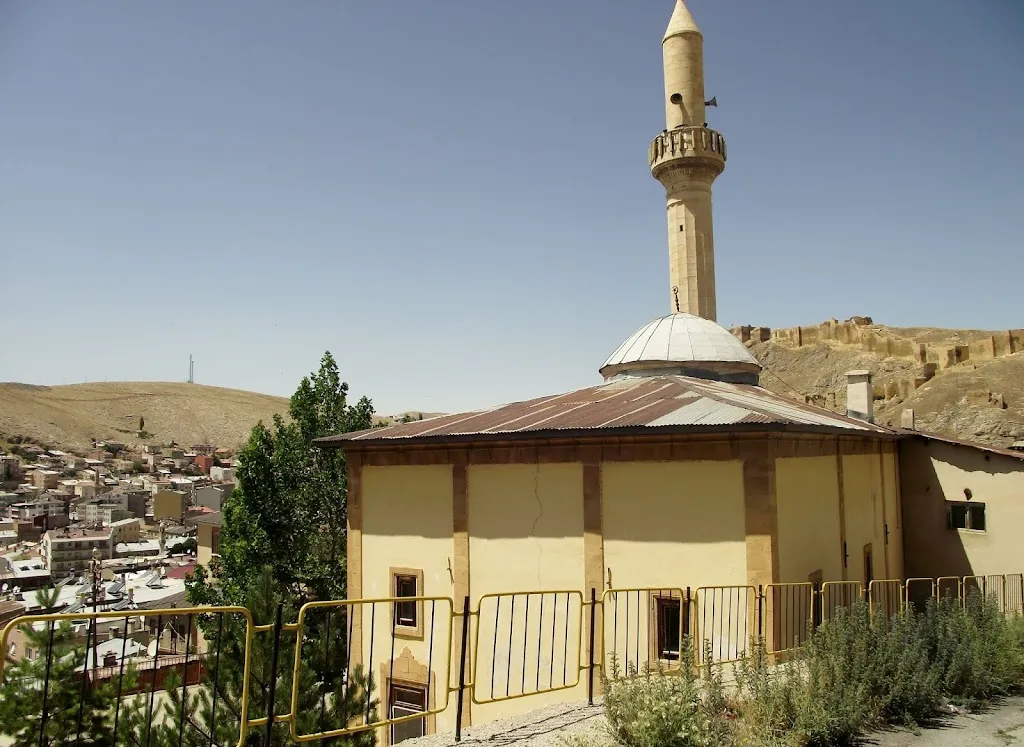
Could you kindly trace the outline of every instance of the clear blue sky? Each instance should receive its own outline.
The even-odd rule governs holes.
[[[193,352],[198,382],[287,395],[330,349],[355,393],[370,395],[381,412],[468,409],[595,384],[600,363],[635,327],[669,311],[664,193],[647,169],[646,146],[664,126],[660,41],[673,0],[361,0],[136,3],[4,1],[0,5],[0,273],[6,341],[0,353],[0,379],[51,384],[101,380],[183,380]],[[728,139],[730,161],[714,192],[720,323],[786,326],[865,313],[886,324],[1004,328],[1024,325],[1022,309],[1024,178],[1024,4],[1015,0],[691,0],[690,7],[705,35],[707,93],[721,102],[708,121]]]

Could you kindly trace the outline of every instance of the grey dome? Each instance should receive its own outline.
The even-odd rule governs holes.
[[[675,313],[652,321],[636,331],[612,353],[600,368],[600,372],[606,379],[621,375],[639,376],[672,373],[711,379],[756,384],[761,367],[742,343],[727,330],[716,323],[691,314]]]

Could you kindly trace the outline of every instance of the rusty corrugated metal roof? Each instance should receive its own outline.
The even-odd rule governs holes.
[[[522,436],[556,436],[567,432],[612,433],[622,430],[697,431],[704,429],[727,430],[732,426],[739,430],[748,430],[763,426],[769,430],[843,431],[866,434],[893,434],[891,430],[785,398],[757,386],[734,384],[675,375],[646,377],[623,377],[577,391],[508,404],[488,410],[450,415],[323,438],[317,442],[325,446],[357,442],[392,442],[496,437],[502,434]]]
[[[972,448],[1024,461],[1024,452],[1000,447],[978,442],[968,441],[925,431],[894,428],[893,430],[900,435],[916,437],[931,441],[935,441],[957,446]]]

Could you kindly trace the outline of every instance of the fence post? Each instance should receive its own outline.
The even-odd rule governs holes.
[[[455,740],[457,742],[461,741],[461,732],[463,715],[465,687],[469,624],[470,602],[468,594],[464,599],[462,618],[459,675],[459,685],[457,701],[457,706]]]
[[[1020,612],[1024,615],[1024,574],[1021,574],[1020,585],[1020,596],[1019,600],[1020,604]]]
[[[273,632],[274,637],[272,653],[270,679],[267,701],[267,717],[265,729],[264,746],[269,747],[272,743],[272,732],[274,720],[278,665],[282,619],[283,604],[278,602]]]
[[[757,593],[758,595],[757,612],[757,624],[758,644],[762,645],[764,637],[763,634],[764,612],[765,597],[764,594],[763,585],[759,584]]]
[[[594,673],[595,659],[594,654],[595,638],[596,616],[596,587],[591,587],[590,619],[589,624],[588,675],[588,704],[593,706],[594,684]]]
[[[693,631],[695,614],[690,614],[695,612],[691,607],[691,587],[687,586],[685,592],[685,615],[683,616],[685,628],[684,628],[687,646],[689,653],[690,661],[685,664],[692,668],[696,662],[696,658]]]

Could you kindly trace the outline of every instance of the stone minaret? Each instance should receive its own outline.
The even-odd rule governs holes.
[[[706,127],[702,35],[683,0],[677,1],[663,41],[666,119],[667,129],[655,138],[649,149],[649,161],[653,176],[666,188],[669,240],[671,310],[689,313],[717,322],[712,211],[712,183],[725,168],[726,150],[724,137]]]

